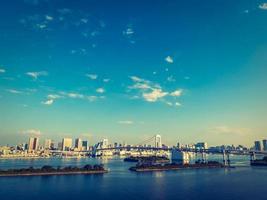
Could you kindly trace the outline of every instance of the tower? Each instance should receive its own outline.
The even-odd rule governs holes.
[[[156,135],[155,138],[155,147],[157,148],[161,148],[162,147],[161,136],[160,135]]]

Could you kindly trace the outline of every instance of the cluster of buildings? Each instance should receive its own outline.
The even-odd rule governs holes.
[[[41,144],[38,137],[30,137],[28,143],[20,144],[16,146],[8,147],[10,146],[0,146],[0,157],[48,157],[58,155],[65,156],[85,156],[92,155],[101,156],[124,155],[128,155],[132,156],[139,155],[154,155],[155,153],[159,153],[164,154],[169,153],[166,149],[170,149],[170,147],[162,144],[161,137],[160,135],[156,135],[148,141],[145,141],[145,143],[138,145],[131,145],[124,143],[109,143],[108,139],[104,139],[93,146],[89,146],[88,140],[82,140],[80,137],[74,140],[71,138],[63,138],[60,142],[56,143],[50,139],[46,139]],[[259,151],[267,151],[267,140],[265,139],[261,141],[255,141],[254,147],[250,148],[240,145],[236,146],[232,145],[224,145],[212,147],[208,147],[208,144],[205,142],[200,142],[193,144],[183,144],[177,143],[174,149],[180,149],[203,150],[220,151],[224,150],[233,151],[238,151],[243,152],[252,150]]]

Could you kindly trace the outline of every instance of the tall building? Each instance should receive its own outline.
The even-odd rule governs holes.
[[[267,151],[267,140],[265,138],[263,141],[263,150],[266,151]]]
[[[261,142],[259,141],[255,141],[255,150],[257,151],[261,151],[262,150],[261,146]]]
[[[72,139],[70,138],[63,138],[62,143],[62,149],[63,151],[67,151],[71,150],[72,146]]]
[[[39,142],[39,138],[35,138],[31,137],[29,140],[28,149],[29,151],[33,151],[38,150]]]
[[[83,151],[87,151],[89,148],[88,141],[82,141],[82,149]]]
[[[155,138],[155,147],[157,148],[161,148],[162,147],[161,136],[160,135],[156,135]]]
[[[101,148],[108,148],[108,139],[103,139],[103,141],[101,143]]]
[[[82,149],[82,141],[83,143],[82,139],[78,138],[76,139],[75,140],[75,149],[79,150],[80,152]]]
[[[46,139],[44,144],[44,148],[47,150],[50,150],[51,148],[52,140],[50,139]]]

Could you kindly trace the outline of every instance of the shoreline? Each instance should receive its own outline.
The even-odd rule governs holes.
[[[99,174],[103,174],[108,173],[108,170],[96,170],[94,171],[82,171],[66,172],[44,172],[28,173],[7,174],[0,174],[0,178],[3,177],[8,177],[25,176],[46,176],[69,175],[82,175]]]

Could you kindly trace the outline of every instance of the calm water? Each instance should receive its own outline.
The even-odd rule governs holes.
[[[121,158],[103,159],[84,158],[80,159],[62,159],[58,158],[46,159],[32,159],[24,160],[20,159],[12,160],[0,160],[0,169],[28,167],[31,166],[40,167],[46,164],[57,166],[61,166],[72,165],[81,166],[88,163],[92,164],[97,163],[102,163],[111,170],[110,173],[102,175],[79,175],[75,176],[71,175],[65,176],[9,177],[4,177],[0,178],[0,200],[27,199],[36,199],[40,200],[49,199],[62,199],[66,200],[71,199],[239,199],[260,199],[267,200],[266,192],[267,174],[267,167],[255,168],[248,167],[248,158],[236,157],[231,159],[233,160],[233,165],[241,166],[234,169],[186,170],[164,172],[142,173],[129,172],[128,169],[134,163],[124,163]]]

